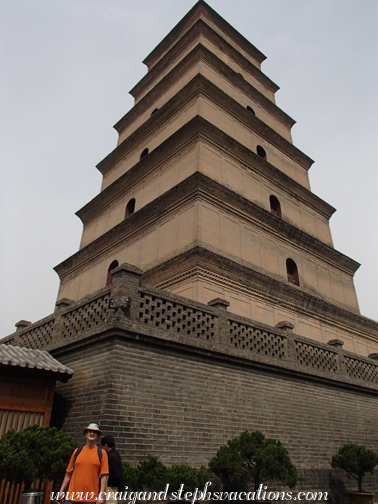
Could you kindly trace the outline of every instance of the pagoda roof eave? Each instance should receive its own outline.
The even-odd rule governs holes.
[[[259,91],[246,80],[239,75],[207,48],[203,44],[199,43],[167,74],[113,126],[120,135],[126,126],[141,113],[149,107],[152,107],[156,99],[172,85],[177,80],[178,76],[183,75],[197,61],[203,61],[212,67],[217,69],[218,72],[233,85],[244,91],[246,95],[256,102],[286,126],[290,128],[297,122]]]
[[[225,33],[238,45],[242,48],[261,64],[267,57],[252,44],[204,1],[199,0],[193,7],[149,54],[143,61],[143,62],[150,70],[179,38],[183,36],[188,27],[192,19],[195,19],[204,15],[208,17]]]
[[[234,47],[223,38],[210,26],[202,19],[198,19],[190,28],[167,52],[129,92],[133,97],[137,100],[151,82],[158,79],[162,72],[171,65],[173,60],[179,59],[181,54],[189,44],[191,44],[202,35],[219,47],[230,58],[236,61],[240,67],[262,83],[267,89],[273,93],[277,92],[280,88],[255,65]]]

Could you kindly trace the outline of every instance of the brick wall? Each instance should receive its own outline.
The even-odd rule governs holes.
[[[330,464],[331,457],[344,442],[357,442],[377,451],[376,420],[378,413],[378,396],[372,391],[348,387],[325,380],[291,374],[281,369],[264,370],[249,362],[239,362],[217,354],[199,355],[186,348],[160,347],[150,342],[142,342],[120,333],[75,348],[59,350],[59,360],[75,370],[74,377],[66,384],[59,384],[57,390],[65,399],[57,402],[55,418],[59,418],[66,432],[82,440],[82,428],[91,421],[98,421],[104,433],[113,433],[123,459],[135,463],[151,452],[166,463],[185,462],[198,466],[207,463],[221,445],[244,430],[261,430],[269,437],[278,437],[288,449],[294,463],[300,471],[299,487],[315,490],[333,490],[336,502],[342,492],[355,487],[354,481],[348,479],[339,471],[331,471]],[[368,482],[367,488],[378,489],[378,472]]]

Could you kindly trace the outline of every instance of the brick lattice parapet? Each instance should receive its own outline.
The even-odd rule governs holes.
[[[144,339],[156,345],[173,346],[219,358],[255,366],[279,369],[285,372],[304,374],[315,379],[327,379],[341,384],[364,387],[378,392],[378,360],[375,353],[366,358],[343,350],[343,341],[332,340],[325,344],[295,334],[293,324],[286,321],[278,323],[275,328],[228,312],[229,302],[218,297],[205,305],[157,288],[141,285],[141,270],[131,265],[123,264],[113,271],[113,284],[77,302],[66,299],[59,300],[55,313],[33,324],[27,324],[24,320],[18,323],[16,333],[4,339],[3,343],[56,352],[68,345],[83,344],[95,337],[104,337],[108,334],[129,338]]]

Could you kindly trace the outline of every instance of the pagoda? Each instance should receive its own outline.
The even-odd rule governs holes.
[[[275,92],[280,88],[260,70],[265,56],[210,8],[200,0],[144,61],[149,71],[131,91],[136,105],[114,126],[119,135],[118,146],[96,166],[103,176],[101,192],[77,213],[84,225],[79,251],[55,268],[60,278],[59,300],[66,298],[76,301],[99,290],[110,282],[112,268],[126,262],[143,270],[143,282],[204,304],[217,297],[228,300],[232,312],[273,326],[284,319],[293,324],[298,334],[324,342],[334,339],[343,339],[346,349],[366,355],[378,351],[378,341],[367,341],[358,317],[359,311],[353,276],[359,264],[334,249],[328,220],[336,210],[311,192],[308,173],[313,161],[292,144],[291,129],[295,122],[275,104]]]

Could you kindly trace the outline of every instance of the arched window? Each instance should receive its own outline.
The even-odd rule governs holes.
[[[257,155],[261,157],[266,160],[267,158],[265,150],[259,145],[258,144],[256,151],[257,151]]]
[[[152,111],[151,116],[155,114],[158,110],[158,108],[156,108]]]
[[[119,264],[117,260],[114,260],[110,265],[108,269],[107,276],[106,286],[111,285],[112,283],[113,278],[112,277],[112,271],[116,268],[117,268]]]
[[[140,160],[144,158],[144,157],[148,155],[149,151],[148,148],[145,148],[142,152],[140,156]]]
[[[127,204],[125,212],[125,219],[130,216],[130,215],[134,213],[135,209],[135,198],[132,198]]]
[[[255,111],[251,108],[253,107],[247,106],[246,109],[254,115],[255,115]]]
[[[287,272],[288,282],[293,284],[299,286],[299,279],[297,266],[295,262],[291,259],[289,257],[286,261],[286,266]]]
[[[270,201],[271,213],[281,218],[282,217],[281,210],[280,202],[279,201],[275,196],[271,195],[270,197]]]

